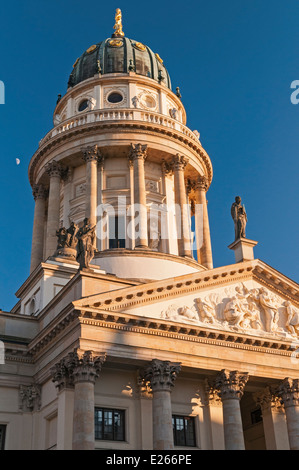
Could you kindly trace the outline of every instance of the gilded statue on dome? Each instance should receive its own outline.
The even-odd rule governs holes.
[[[114,28],[115,32],[113,35],[113,37],[123,37],[124,35],[124,33],[122,29],[122,14],[120,9],[118,7],[116,10],[115,19],[115,23]]]

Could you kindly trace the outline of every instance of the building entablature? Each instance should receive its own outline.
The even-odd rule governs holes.
[[[163,160],[170,162],[173,156],[178,153],[184,155],[189,161],[186,171],[186,177],[195,178],[197,174],[206,175],[210,186],[213,175],[212,165],[208,155],[192,132],[187,128],[176,129],[175,124],[168,126],[172,120],[160,119],[158,115],[151,118],[140,111],[134,111],[135,115],[132,114],[132,119],[128,119],[126,113],[119,115],[103,114],[101,120],[96,112],[92,112],[83,119],[67,123],[65,127],[55,128],[49,139],[45,140],[33,156],[29,165],[29,177],[31,185],[46,181],[44,168],[46,164],[54,159],[66,166],[75,167],[81,165],[82,141],[87,146],[97,144],[106,158],[127,155],[132,142],[143,142],[148,145],[148,160],[162,164]]]

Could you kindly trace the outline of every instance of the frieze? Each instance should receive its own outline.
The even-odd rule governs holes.
[[[160,318],[167,320],[183,322],[189,322],[206,325],[213,328],[235,331],[252,334],[277,336],[293,340],[298,338],[299,330],[299,309],[289,301],[281,298],[264,287],[257,287],[250,289],[240,282],[238,285],[224,289],[224,293],[211,293],[205,296],[195,298],[192,306],[188,305],[180,306],[177,304],[172,304],[165,310],[161,311]]]

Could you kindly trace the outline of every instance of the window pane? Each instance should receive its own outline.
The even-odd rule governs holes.
[[[6,429],[6,425],[0,425],[0,450],[4,450],[5,446],[5,437]]]
[[[174,437],[174,445],[179,446],[190,446],[194,447],[196,445],[195,432],[194,419],[193,417],[173,416],[172,421],[173,425]]]
[[[125,411],[121,410],[107,409],[103,409],[95,408],[95,439],[102,440],[110,440],[125,441],[125,434],[124,430],[125,428],[124,423],[125,415]]]
[[[104,434],[103,439],[109,440],[113,440],[113,412],[109,410],[110,411],[105,410],[107,411],[104,411]]]
[[[185,420],[185,425],[186,441],[186,445],[189,446],[195,446],[195,440],[194,423],[194,419],[189,417],[186,417]]]
[[[95,439],[103,439],[102,430],[103,426],[102,411],[103,410],[96,409],[95,412]]]
[[[120,411],[115,411],[114,414],[114,440],[116,440],[120,441],[124,440],[124,425],[123,418],[124,412]]]

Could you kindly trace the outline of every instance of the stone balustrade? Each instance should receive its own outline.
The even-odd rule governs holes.
[[[140,109],[107,109],[105,110],[96,110],[80,115],[74,116],[60,123],[51,130],[46,135],[39,143],[40,147],[52,138],[62,133],[78,127],[93,123],[111,121],[140,121],[162,126],[180,132],[189,138],[195,141],[199,141],[198,137],[187,127],[178,121],[161,114]]]

